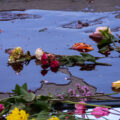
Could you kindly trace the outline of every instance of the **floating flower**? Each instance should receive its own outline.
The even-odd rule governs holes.
[[[24,53],[23,49],[21,47],[17,47],[15,48],[12,50],[11,50],[10,54],[9,61],[13,61],[12,62],[20,58]]]
[[[49,119],[47,120],[60,120],[58,117],[54,116],[53,116]]]
[[[48,57],[48,56],[45,52],[41,57],[42,66],[43,65],[48,65],[49,64]]]
[[[7,117],[6,116],[7,120],[28,120],[29,114],[25,113],[27,112],[23,110],[19,110],[16,106],[14,110],[12,110],[12,111]]]
[[[104,116],[108,116],[109,114],[110,113],[108,108],[100,107],[96,107],[96,109],[95,107],[91,113],[91,115],[93,115],[97,118],[103,117]]]
[[[41,58],[44,53],[44,52],[41,48],[38,48],[37,50],[36,48],[35,55],[38,60],[41,60]]]
[[[84,103],[82,104],[76,104],[75,105],[76,110],[75,111],[76,114],[85,114],[86,108],[86,106],[84,105],[83,104],[86,104],[84,101],[80,101],[79,103]]]
[[[102,31],[106,31],[108,28],[108,33],[111,34],[112,34],[112,33],[109,27],[97,27],[95,32],[92,33],[89,37],[93,39],[95,42],[99,43],[100,41],[101,39],[102,41],[103,36],[101,32]]]
[[[112,33],[109,27],[104,27],[106,26],[102,27],[97,27],[95,32],[93,33],[97,33],[102,35],[103,34],[99,31],[106,31],[108,28],[108,33],[111,34],[112,34]]]
[[[117,81],[113,82],[112,83],[112,87],[116,89],[119,89],[120,87],[120,80]]]
[[[48,57],[50,61],[52,61],[56,59],[54,55],[52,54],[48,54]]]
[[[51,68],[58,68],[59,66],[59,61],[55,60],[53,60],[53,62],[52,60],[50,64]]]
[[[1,103],[0,105],[0,111],[1,113],[4,109],[4,107]]]
[[[73,49],[81,51],[84,51],[85,52],[94,50],[91,45],[89,45],[84,43],[78,42],[80,43],[76,43],[72,46],[72,50]]]

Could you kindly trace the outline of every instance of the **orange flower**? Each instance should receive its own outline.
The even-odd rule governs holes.
[[[92,46],[84,43],[82,43],[78,42],[80,43],[76,43],[72,46],[72,50],[73,49],[81,51],[84,51],[85,52],[94,50]]]

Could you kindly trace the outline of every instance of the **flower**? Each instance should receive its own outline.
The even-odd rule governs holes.
[[[111,34],[112,34],[112,33],[109,27],[104,27],[106,26],[102,27],[97,27],[95,33],[101,34],[102,35],[100,31],[104,31],[108,29],[108,33]]]
[[[93,115],[97,118],[99,118],[103,116],[108,116],[109,114],[110,113],[108,108],[100,107],[96,107],[96,109],[95,107],[91,113],[91,115]]]
[[[52,61],[56,59],[54,55],[52,54],[48,54],[48,57],[50,61]]]
[[[112,88],[119,89],[120,87],[120,80],[113,82],[112,83]]]
[[[21,58],[21,57],[24,53],[23,49],[21,47],[17,47],[15,48],[12,50],[11,50],[10,54],[9,61],[14,62],[16,60]]]
[[[27,112],[23,110],[19,110],[16,106],[14,110],[12,110],[12,111],[7,117],[6,116],[7,120],[28,120],[29,114],[25,113]]]
[[[106,31],[108,28],[108,33],[111,34],[112,34],[112,33],[109,27],[104,27],[106,26],[102,27],[98,27],[95,29],[97,30],[88,36],[94,41],[98,43],[102,40],[104,36],[102,35],[101,31]]]
[[[4,108],[4,107],[1,103],[0,105],[0,112],[2,112]]]
[[[47,120],[60,120],[58,117],[54,116],[53,116],[49,119]]]
[[[41,58],[44,53],[44,52],[41,48],[37,48],[35,52],[35,57],[39,60],[41,60]]]
[[[86,108],[86,106],[84,105],[82,105],[86,103],[84,101],[80,101],[79,103],[83,103],[83,104],[75,104],[75,109],[76,107],[75,113],[78,114],[85,114]]]
[[[41,57],[42,66],[43,65],[48,65],[49,64],[48,57],[48,56],[45,52]]]
[[[76,43],[72,46],[72,50],[73,49],[81,51],[85,51],[85,52],[94,50],[92,46],[84,43],[78,42],[80,43]]]
[[[51,68],[55,68],[59,67],[59,61],[55,60],[53,60],[53,62],[52,60],[50,64]]]

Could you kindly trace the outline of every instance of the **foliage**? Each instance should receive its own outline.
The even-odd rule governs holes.
[[[99,52],[105,54],[109,54],[109,51],[114,50],[118,52],[120,52],[120,47],[115,44],[120,42],[120,40],[118,39],[113,35],[109,33],[109,28],[107,28],[107,29],[103,31],[101,29],[100,31],[103,36],[102,40],[99,42],[97,46],[98,46]]]
[[[13,116],[15,120],[17,120],[16,112],[15,111],[17,110],[18,117],[22,116],[23,112],[26,117],[26,119],[20,119],[23,120],[56,120],[68,120],[66,119],[73,120],[83,120],[83,118],[82,117],[78,118],[76,118],[74,110],[73,112],[64,112],[59,110],[59,111],[54,108],[53,104],[60,102],[62,103],[73,104],[79,104],[83,106],[86,105],[86,106],[103,107],[110,108],[109,106],[95,105],[84,103],[74,102],[67,100],[62,100],[51,96],[45,96],[41,95],[37,96],[32,92],[28,92],[27,84],[25,84],[22,86],[16,85],[15,89],[13,91],[13,96],[12,96],[8,98],[2,99],[0,100],[0,104],[4,106],[1,113],[0,114],[0,119],[5,120],[5,117],[3,116],[9,116],[7,120],[10,120],[11,118],[11,116]],[[51,116],[56,116],[55,119],[53,119],[54,117]],[[78,107],[79,110],[82,107]],[[27,119],[28,115],[30,117]],[[87,120],[85,117],[84,120]],[[19,113],[20,111],[20,115]],[[86,112],[85,114],[87,114]]]

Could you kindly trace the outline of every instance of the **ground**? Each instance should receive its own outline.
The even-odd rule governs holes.
[[[53,10],[57,10],[78,11],[82,10],[83,11],[96,11],[100,12],[105,11],[111,11],[120,10],[120,0],[0,0],[0,10],[13,10],[20,9],[18,10],[29,9],[36,9]]]

